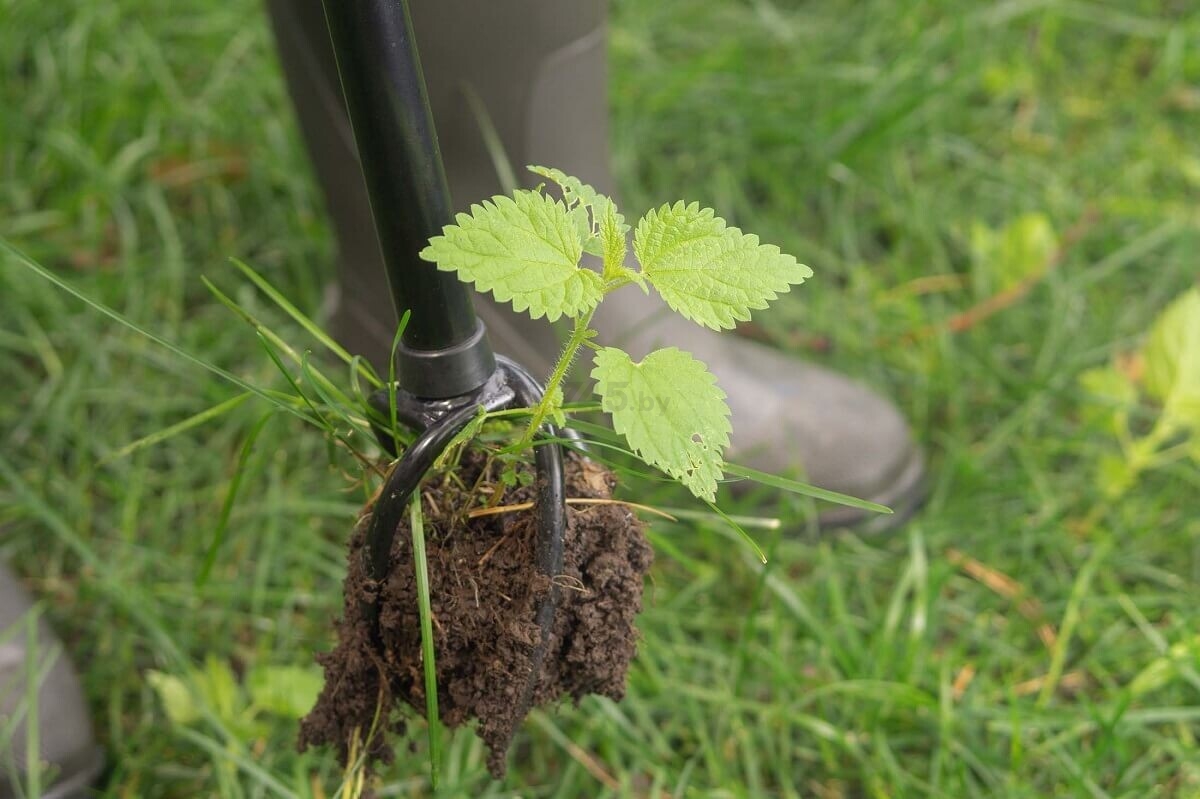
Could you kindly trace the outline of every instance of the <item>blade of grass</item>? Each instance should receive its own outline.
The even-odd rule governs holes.
[[[334,441],[342,444],[364,467],[373,471],[382,476],[383,472],[371,459],[357,449],[349,439],[337,430],[335,425],[323,414],[301,389],[298,383],[287,370],[279,356],[274,350],[268,337],[259,329],[258,333],[260,342],[277,368],[295,392],[311,410],[317,419],[315,425],[321,428],[327,435],[327,440],[332,448]],[[323,402],[333,410],[343,406],[324,398]],[[307,373],[310,384],[320,393],[317,381],[313,379],[311,373]],[[301,359],[301,370],[304,371],[305,361]]]
[[[24,508],[92,570],[104,594],[112,603],[140,625],[161,655],[174,664],[187,662],[182,652],[168,634],[165,626],[154,613],[155,606],[146,599],[147,595],[139,588],[122,582],[115,578],[105,562],[88,543],[86,539],[43,497],[29,486],[10,462],[0,452],[0,476],[7,484],[11,493],[9,499],[10,507],[18,507],[17,499]]]
[[[382,387],[382,383],[365,361],[356,362],[353,356],[293,304],[252,268],[234,256],[231,261],[240,271],[277,305],[312,336],[344,362],[358,369],[361,376],[376,387]]]
[[[265,325],[252,314],[238,304],[206,278],[202,276],[201,281],[218,300],[246,322],[258,335],[267,340],[281,352],[298,365],[302,365],[304,357],[272,330]],[[315,372],[315,378],[327,391],[345,399],[345,394],[320,372]],[[344,404],[349,404],[348,398],[340,401]]]
[[[200,570],[197,575],[194,584],[197,589],[202,588],[209,578],[219,550],[224,542],[231,513],[245,473],[248,461],[258,437],[270,419],[274,417],[274,412],[269,412],[262,416],[250,430],[240,449],[237,462],[219,516],[217,525]]]
[[[503,141],[497,130],[484,102],[475,89],[468,83],[464,82],[461,86],[462,93],[467,102],[485,146],[504,194],[511,194],[520,188]]]
[[[779,476],[760,471],[744,466],[727,462],[724,467],[726,473],[790,492],[850,507],[886,514],[893,514],[892,509],[882,505]]]
[[[356,431],[368,440],[374,440],[368,420],[351,415],[351,410],[360,410],[344,394],[338,393],[337,397],[329,395],[320,380],[316,379],[321,374],[310,368],[307,351],[301,362],[301,372],[328,410],[352,428],[349,433],[341,432],[331,423],[330,440],[339,443],[366,468],[374,472],[382,477],[384,473],[381,467],[355,444],[351,437]]]
[[[290,789],[274,775],[257,763],[239,747],[230,745],[229,741],[218,742],[199,732],[186,727],[176,727],[173,732],[206,752],[216,763],[226,764],[235,768],[275,795],[289,799],[298,799],[297,794]],[[227,733],[225,738],[235,740],[231,734]]]
[[[240,405],[244,401],[252,395],[249,393],[242,393],[216,405],[210,407],[177,423],[136,440],[104,457],[98,462],[102,465],[129,455],[141,449],[158,444],[168,439],[205,423]]]
[[[125,327],[155,343],[188,362],[205,370],[289,413],[307,421],[308,417],[297,408],[285,402],[270,392],[254,386],[229,372],[194,355],[139,325],[113,309],[87,296],[27,256],[0,236],[0,249],[42,278],[79,300],[89,307]]]
[[[306,351],[302,358],[300,366],[301,373],[328,411],[335,419],[339,419],[353,430],[370,438],[371,432],[368,420],[352,412],[360,410],[349,397],[339,391],[331,393],[328,388],[329,384],[327,380],[323,379],[321,373],[313,367]]]
[[[782,525],[780,518],[743,515],[728,514],[729,519],[746,528],[770,530],[778,530]],[[668,507],[661,507],[660,510],[682,520],[699,521],[712,521],[715,514],[697,510]]]
[[[738,533],[742,538],[752,549],[757,557],[763,564],[767,564],[767,558],[765,553],[759,546],[752,536],[731,516],[723,511],[712,502],[704,501],[715,515],[716,514]]]
[[[389,375],[388,390],[390,430],[394,439],[399,435],[397,404],[396,354],[400,345],[402,335],[410,318],[411,311],[407,310],[402,315],[389,352]]]
[[[268,338],[259,331],[258,336],[261,344],[274,364],[300,400],[309,408],[313,415],[309,420],[315,426],[332,435],[335,431],[333,426],[316,407],[302,390],[297,382],[291,375],[274,349]]]
[[[555,444],[577,453],[589,459],[603,464],[618,474],[649,482],[675,485],[678,481],[661,473],[656,474],[633,468],[618,460],[603,455],[599,450],[611,450],[628,456],[639,463],[645,463],[625,447],[586,437],[582,442],[573,438],[559,437],[534,439],[533,447]],[[495,449],[497,455],[509,454],[520,451],[520,447],[514,446]],[[488,440],[486,432],[481,436],[481,440]]]
[[[370,402],[370,397],[374,392],[365,390],[359,380],[357,370],[352,366],[350,376],[351,391],[349,395],[351,406],[363,414],[370,433],[373,437],[377,437],[376,430],[381,431],[387,429],[388,421],[381,412],[372,406]],[[400,436],[401,442],[407,446],[412,441],[412,436],[405,431],[400,431],[407,434]],[[355,355],[353,361],[363,360],[361,356]]]
[[[420,492],[418,491],[410,506],[410,524],[413,542],[414,565],[416,578],[421,632],[421,637],[430,757],[431,783],[435,791],[439,784],[441,760],[441,743],[433,628],[423,521]]]
[[[26,757],[25,768],[27,780],[26,788],[29,796],[36,797],[41,796],[41,781],[42,771],[40,739],[40,714],[38,706],[41,688],[40,673],[38,659],[38,613],[29,613],[26,617],[26,694],[28,705],[26,712]]]
[[[519,408],[508,408],[489,412],[488,416],[489,420],[515,417],[519,418],[531,415],[532,409],[525,407]],[[566,414],[579,413],[595,413],[603,410],[598,403],[580,403],[568,403],[563,405],[561,410]],[[567,427],[575,427],[573,420]]]
[[[1080,570],[1070,593],[1059,630],[1059,634],[1053,646],[1050,667],[1037,700],[1038,709],[1045,708],[1056,690],[1064,670],[1070,643],[1076,628],[1081,618],[1081,605],[1088,592],[1092,580],[1101,564],[1112,548],[1111,540],[1105,540],[1098,545]]]

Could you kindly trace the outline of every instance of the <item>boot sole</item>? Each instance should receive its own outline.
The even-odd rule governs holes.
[[[847,530],[862,535],[873,536],[891,532],[902,526],[911,519],[924,503],[928,496],[926,480],[927,475],[925,460],[921,451],[914,447],[909,457],[898,471],[896,479],[891,482],[887,489],[865,499],[890,508],[894,512],[890,514],[880,514],[856,508],[841,506],[821,513],[817,519],[821,532]]]

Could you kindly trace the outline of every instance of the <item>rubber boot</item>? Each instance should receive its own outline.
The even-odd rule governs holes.
[[[519,180],[533,186],[537,180],[523,171],[526,164],[554,165],[612,196],[615,188],[609,166],[605,5],[601,0],[507,0],[488,4],[465,0],[411,0],[410,6],[441,149],[455,205],[461,209],[504,190],[483,130],[493,127]],[[922,498],[923,459],[897,409],[867,388],[840,375],[730,334],[717,334],[666,312],[660,300],[629,286],[620,300],[601,304],[594,321],[602,342],[622,346],[638,358],[657,346],[682,345],[707,364],[729,396],[734,431],[730,457],[766,471],[801,474],[819,486],[892,506],[895,516],[877,516],[838,507],[821,516],[823,526],[863,524],[878,530],[903,520]],[[347,346],[381,364],[386,363],[395,320],[336,77],[336,67],[325,29],[320,0],[268,0],[289,87],[335,226],[340,255],[332,328]],[[550,328],[477,294],[477,310],[488,326],[494,346],[540,374],[548,374],[560,347]]]
[[[14,574],[0,562],[0,799],[13,799],[27,794],[28,777],[25,773],[28,751],[28,688],[31,667],[35,670],[34,679],[40,678],[36,704],[39,760],[50,767],[47,779],[43,778],[41,796],[50,799],[71,799],[85,796],[103,768],[103,757],[93,738],[87,707],[76,675],[60,644],[44,620],[38,619],[32,649],[26,623],[35,606]],[[9,736],[9,722],[15,718],[19,719]]]

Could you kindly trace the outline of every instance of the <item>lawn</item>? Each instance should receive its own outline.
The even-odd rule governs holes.
[[[627,697],[534,713],[519,736],[505,782],[489,780],[483,747],[465,730],[448,739],[440,795],[455,797],[1200,797],[1200,471],[1195,457],[1163,457],[1160,467],[1116,479],[1121,449],[1086,373],[1112,365],[1130,375],[1154,318],[1200,274],[1200,15],[1190,2],[799,0],[618,0],[612,10],[614,150],[624,204],[632,215],[669,199],[698,200],[811,265],[817,275],[745,332],[859,377],[899,402],[931,459],[930,501],[912,521],[891,536],[814,535],[809,504],[762,493],[722,503],[729,511],[782,518],[783,532],[755,531],[771,558],[765,567],[720,523],[652,524],[657,556]],[[0,251],[0,553],[25,577],[76,659],[110,764],[109,796],[334,796],[342,773],[329,752],[296,753],[296,696],[311,678],[313,652],[330,646],[351,523],[367,493],[347,456],[297,420],[254,398],[150,447],[122,448],[236,396],[241,389],[92,309]],[[0,236],[81,292],[198,358],[258,387],[288,388],[255,336],[201,283],[202,274],[300,350],[320,348],[227,261],[239,257],[318,319],[333,245],[282,86],[264,13],[256,2],[114,0],[74,4],[0,2]],[[382,778],[380,796],[433,796],[424,728],[416,724]],[[625,497],[675,507],[687,500],[652,483],[629,483]],[[1135,434],[1152,428],[1158,411],[1149,403],[1130,411]],[[164,686],[184,686],[187,707],[167,707]]]

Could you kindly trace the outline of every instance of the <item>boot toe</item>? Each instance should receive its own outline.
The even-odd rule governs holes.
[[[821,527],[857,526],[866,531],[885,530],[907,519],[923,497],[924,459],[897,407],[857,381],[745,339],[723,335],[717,354],[708,364],[729,396],[734,430],[730,456],[760,470],[781,474],[800,474],[813,485],[892,507],[893,515],[881,515],[836,505],[821,512]]]
[[[40,685],[37,707],[39,739],[39,760],[53,766],[52,783],[40,794],[48,799],[72,799],[86,795],[103,768],[103,754],[94,741],[88,710],[76,675],[57,640],[44,620],[38,620],[35,655],[39,670],[53,660]],[[21,712],[29,660],[28,637],[22,627],[34,604],[14,575],[0,562],[0,725],[14,713]],[[10,763],[21,769],[26,760],[27,724],[23,719],[17,722],[6,751],[0,748],[0,799],[24,794],[9,792],[14,789],[13,775],[4,773]]]

